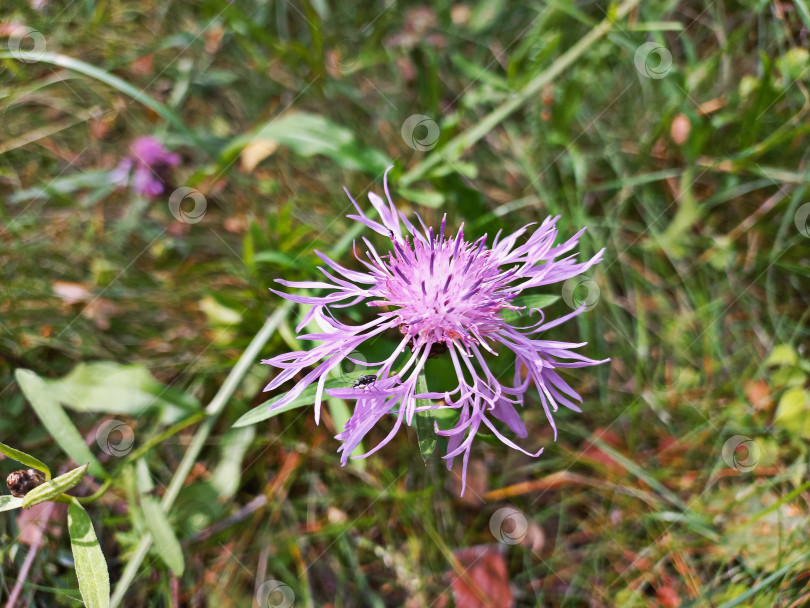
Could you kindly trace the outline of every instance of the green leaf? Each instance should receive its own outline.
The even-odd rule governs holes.
[[[76,462],[89,462],[89,472],[95,476],[106,477],[105,471],[85,443],[81,435],[56,399],[51,394],[45,381],[32,371],[25,369],[16,369],[15,377],[24,394],[31,404],[37,415],[51,436],[65,452],[69,456]]]
[[[418,190],[405,188],[397,188],[397,194],[401,197],[421,205],[432,208],[439,208],[445,201],[445,196],[439,192]]]
[[[795,366],[798,362],[798,356],[793,347],[787,344],[784,344],[775,346],[764,362],[766,366]]]
[[[0,512],[5,511],[21,508],[23,505],[23,498],[8,495],[0,496]]]
[[[235,138],[223,153],[221,162],[230,163],[249,143],[264,139],[284,145],[300,156],[307,157],[320,154],[331,158],[344,168],[378,174],[386,169],[391,163],[390,159],[384,154],[357,141],[352,131],[338,125],[320,115],[303,112],[289,112],[279,118],[275,118],[249,133]]]
[[[22,506],[25,508],[29,508],[34,505],[47,501],[52,500],[78,484],[84,476],[88,468],[87,463],[62,475],[40,485],[29,492],[23,499]]]
[[[775,425],[791,432],[796,433],[805,438],[810,438],[810,419],[808,416],[808,405],[810,405],[810,394],[800,386],[787,389],[782,395],[779,401],[774,420]]]
[[[27,466],[45,473],[47,482],[51,477],[50,469],[46,465],[36,458],[23,452],[2,443],[0,443],[0,452],[13,459]]]
[[[230,498],[235,494],[239,486],[243,469],[242,464],[245,454],[255,436],[255,427],[249,425],[248,427],[232,429],[225,433],[221,442],[221,455],[216,467],[211,476],[210,482],[218,491],[221,497]]]
[[[150,495],[142,495],[141,502],[145,522],[154,542],[154,548],[161,560],[178,576],[182,575],[184,568],[184,556],[179,542],[158,500]]]
[[[86,62],[64,55],[48,52],[36,54],[37,61],[48,63],[72,70],[100,81],[118,90],[151,109],[200,146],[205,147],[205,142],[194,132],[187,127],[181,118],[168,107],[154,99],[141,89],[118,77],[104,70]],[[4,52],[0,54],[0,58],[16,58],[13,53]]]
[[[271,411],[272,405],[284,398],[286,394],[280,395],[254,408],[239,418],[233,426],[236,427],[243,427],[263,421],[284,412],[304,406],[313,405],[316,392],[317,392],[317,382],[306,388],[299,396],[290,403],[280,408]],[[352,380],[328,379],[325,383],[325,389],[351,386]]]
[[[196,400],[186,395],[178,396],[179,391],[167,391],[165,386],[154,378],[144,365],[123,365],[113,362],[80,363],[68,375],[56,380],[43,380],[60,402],[80,412],[99,412],[139,416],[151,408],[167,409],[172,410],[168,419],[175,419],[177,412],[176,405],[185,410],[195,409],[200,406]]]
[[[75,499],[70,502],[68,509],[68,527],[74,559],[75,569],[81,595],[87,608],[110,608],[110,585],[107,564],[97,538],[90,518],[82,506]]]
[[[426,463],[435,450],[437,443],[437,437],[434,424],[434,418],[431,410],[415,413],[417,435],[419,448],[424,462]],[[416,390],[416,394],[429,392],[424,371],[422,371],[417,378]],[[421,399],[416,399],[416,407],[423,407],[431,404],[431,400]]]

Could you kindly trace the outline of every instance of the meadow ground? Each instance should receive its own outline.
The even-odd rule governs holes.
[[[90,461],[89,473],[75,487],[106,557],[115,606],[333,606],[798,607],[810,604],[808,506],[810,238],[808,176],[810,2],[800,0],[568,2],[485,0],[452,3],[200,0],[194,2],[3,0],[0,27],[0,441],[48,463],[56,475]],[[577,280],[538,291],[546,316],[558,317],[585,301],[589,311],[548,332],[548,338],[588,343],[582,353],[611,362],[564,375],[584,399],[581,414],[560,408],[556,443],[536,394],[526,397],[524,448],[546,450],[535,460],[486,439],[474,446],[464,497],[436,451],[424,463],[412,428],[373,455],[340,468],[336,439],[353,404],[332,398],[316,427],[311,406],[293,409],[253,425],[233,427],[239,418],[271,397],[261,390],[275,372],[257,361],[301,346],[294,328],[304,309],[269,292],[276,278],[305,281],[318,275],[316,248],[356,267],[350,248],[359,235],[343,185],[364,205],[390,163],[391,192],[403,212],[419,211],[428,225],[463,226],[472,240],[557,215],[562,238],[588,226],[578,248],[584,258],[605,247],[604,261]],[[10,606],[78,606],[82,603],[77,576],[89,564],[74,556],[63,508],[49,501],[39,511],[55,520],[43,538],[26,510],[0,513],[0,598]],[[160,193],[143,195],[113,179],[134,140],[150,134],[178,156],[158,167]],[[385,419],[363,443],[367,449],[385,437],[394,422]],[[22,467],[7,457],[0,462],[2,477]],[[372,345],[383,352],[395,343],[387,335]],[[358,370],[342,368],[335,379],[355,378]],[[448,372],[439,361],[430,382]]]

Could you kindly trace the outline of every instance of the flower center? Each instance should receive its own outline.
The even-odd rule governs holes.
[[[500,310],[510,307],[511,293],[503,289],[507,286],[501,280],[511,272],[503,272],[484,246],[486,236],[473,243],[465,242],[461,231],[456,238],[435,238],[430,233],[430,240],[408,239],[394,241],[394,250],[378,262],[377,283],[371,291],[376,298],[370,305],[396,307],[400,318],[400,330],[411,337],[415,347],[427,344],[454,342],[468,345],[480,343],[483,336],[498,330],[501,325]]]

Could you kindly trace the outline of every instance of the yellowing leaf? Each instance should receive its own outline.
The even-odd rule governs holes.
[[[780,399],[775,418],[774,424],[789,431],[797,433],[806,438],[810,438],[810,418],[808,415],[808,405],[810,405],[810,395],[801,387],[794,387],[785,391]]]
[[[242,151],[240,157],[240,165],[242,170],[246,172],[251,172],[265,159],[272,155],[277,149],[279,145],[277,141],[270,139],[256,139],[245,146]]]
[[[798,355],[792,346],[785,344],[775,346],[765,361],[765,366],[795,366],[798,362]]]

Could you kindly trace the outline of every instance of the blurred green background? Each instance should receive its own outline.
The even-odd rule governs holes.
[[[15,369],[33,369],[87,442],[99,468],[75,490],[81,496],[105,489],[87,505],[109,566],[113,587],[127,606],[250,606],[266,600],[268,580],[282,582],[299,606],[707,606],[796,607],[810,604],[808,509],[810,235],[807,184],[810,116],[807,0],[604,2],[364,2],[354,5],[318,0],[93,1],[3,0],[0,29],[0,440],[66,471],[63,435],[42,424],[14,378]],[[423,464],[412,429],[370,458],[341,468],[335,439],[351,405],[333,399],[319,427],[310,408],[296,409],[250,427],[232,428],[234,421],[268,397],[260,391],[273,372],[253,363],[225,401],[214,396],[269,314],[278,321],[255,361],[298,347],[294,327],[301,312],[267,291],[277,277],[296,280],[317,276],[315,248],[351,264],[354,230],[343,185],[364,205],[368,191],[382,193],[382,172],[389,163],[392,194],[400,208],[436,225],[443,215],[472,238],[560,214],[561,237],[588,226],[580,248],[583,258],[606,246],[605,260],[582,282],[550,288],[546,315],[566,315],[571,300],[591,303],[591,311],[552,331],[555,339],[589,342],[582,353],[612,362],[565,376],[584,397],[583,414],[560,411],[556,444],[538,402],[529,399],[527,448],[546,447],[536,461],[499,445],[479,444],[473,453],[466,494],[436,455]],[[19,510],[0,514],[0,600],[24,577],[16,606],[81,606],[62,517],[50,528],[23,577],[19,575],[32,546]],[[166,175],[166,192],[150,201],[109,181],[133,139],[152,134],[182,158]],[[164,499],[174,478],[168,537],[135,560],[151,498]],[[113,419],[124,424],[135,443],[115,455],[98,440]],[[189,223],[190,198],[172,212],[168,196],[180,187],[202,194],[205,213]],[[219,415],[200,420],[213,398]],[[0,460],[3,478],[20,465]]]

